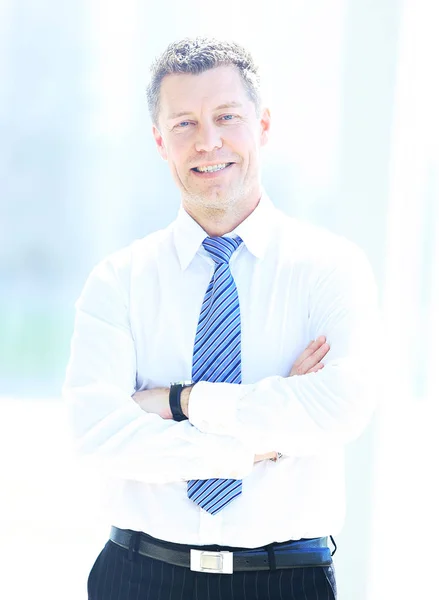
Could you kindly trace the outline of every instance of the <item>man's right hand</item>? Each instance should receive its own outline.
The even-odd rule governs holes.
[[[320,362],[330,349],[329,344],[326,343],[326,336],[320,336],[320,337],[312,341],[305,350],[298,358],[293,365],[291,370],[288,376],[303,375],[321,370],[325,366]],[[276,451],[261,455],[255,455],[254,463],[260,462],[264,460],[271,459],[276,457]]]

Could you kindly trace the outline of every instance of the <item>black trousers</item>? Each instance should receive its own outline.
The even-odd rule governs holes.
[[[129,555],[129,551],[108,540],[93,566],[88,579],[88,600],[336,600],[336,587],[333,566],[284,569],[274,571],[238,572],[231,574],[211,574],[194,572],[189,569],[168,564],[136,553]]]

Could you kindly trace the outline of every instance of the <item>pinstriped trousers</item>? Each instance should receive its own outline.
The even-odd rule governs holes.
[[[333,566],[284,569],[274,571],[240,572],[232,574],[210,574],[194,572],[189,569],[168,564],[136,553],[130,561],[129,551],[108,540],[92,568],[87,583],[89,600],[336,600],[336,587]]]

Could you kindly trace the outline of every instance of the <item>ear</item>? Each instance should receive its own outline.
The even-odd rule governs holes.
[[[167,160],[167,153],[163,138],[160,132],[157,128],[156,126],[153,126],[152,130],[156,145],[159,153],[164,160]]]
[[[261,146],[265,145],[268,142],[271,123],[271,116],[270,112],[268,108],[264,108],[261,115],[260,119],[261,135],[260,140]]]

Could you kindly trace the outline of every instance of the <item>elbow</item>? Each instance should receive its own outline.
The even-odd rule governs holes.
[[[336,375],[336,379],[331,386],[327,386],[324,394],[326,399],[326,416],[324,428],[331,437],[344,444],[352,442],[360,436],[371,420],[376,404],[376,390],[369,379],[363,376],[359,371],[351,370],[348,375],[340,370]]]

